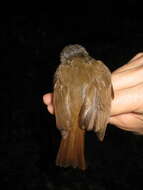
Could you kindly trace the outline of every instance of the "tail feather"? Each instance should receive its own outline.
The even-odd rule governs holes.
[[[87,169],[86,168],[85,160],[84,155],[84,130],[83,130],[78,127],[73,127],[75,128],[72,128],[68,135],[66,139],[62,138],[60,145],[59,151],[57,155],[56,162],[57,165],[62,167],[66,167],[71,166],[75,168],[77,168],[77,167],[83,170]]]

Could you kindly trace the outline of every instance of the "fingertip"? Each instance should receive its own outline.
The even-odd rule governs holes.
[[[51,104],[52,102],[52,93],[48,93],[44,95],[43,96],[43,102],[47,105]]]
[[[49,112],[49,113],[53,115],[54,113],[54,109],[52,105],[51,104],[47,106],[47,108]]]
[[[140,52],[136,54],[130,61],[131,62],[141,57],[143,57],[143,52]]]

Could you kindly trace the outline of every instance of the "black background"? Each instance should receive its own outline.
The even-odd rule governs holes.
[[[92,190],[131,189],[139,189],[142,184],[143,168],[143,137],[134,135],[128,132],[123,131],[113,126],[109,126],[103,143],[99,142],[93,133],[86,134],[86,157],[88,165],[87,171],[82,172],[77,169],[68,168],[64,169],[55,166],[55,161],[56,155],[59,145],[60,135],[55,126],[55,118],[47,112],[47,110],[42,101],[43,94],[52,91],[52,85],[53,75],[59,63],[59,56],[60,52],[65,45],[77,43],[83,45],[90,53],[94,57],[103,61],[112,71],[124,64],[137,53],[143,51],[143,24],[142,7],[136,0],[124,1],[125,2],[102,1],[92,4],[86,2],[79,5],[68,2],[63,7],[55,1],[55,5],[47,5],[46,10],[42,11],[34,8],[28,11],[21,11],[21,13],[10,12],[4,12],[1,17],[1,33],[0,37],[1,55],[1,64],[0,75],[1,83],[0,87],[1,103],[1,122],[0,133],[1,137],[0,150],[0,164],[1,180],[5,185],[6,188],[25,189],[31,190],[36,189],[57,189],[61,190],[80,189]]]

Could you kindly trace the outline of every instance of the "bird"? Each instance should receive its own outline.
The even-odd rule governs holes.
[[[103,141],[105,134],[111,110],[111,102],[114,97],[114,92],[111,80],[111,72],[107,66],[100,60],[96,60],[95,58],[91,57],[87,51],[82,45],[76,44],[72,44],[64,47],[60,54],[60,63],[56,70],[54,74],[53,85],[53,102],[55,113],[56,126],[61,134],[61,140],[59,148],[56,159],[56,165],[62,167],[67,167],[78,168],[82,170],[86,170],[87,168],[85,157],[85,147],[84,143],[85,133],[89,131],[93,131],[96,135],[99,140]]]

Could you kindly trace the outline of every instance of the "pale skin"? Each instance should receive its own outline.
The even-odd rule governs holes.
[[[111,114],[109,119],[109,123],[124,130],[138,133],[143,135],[143,53],[138,53],[137,55],[132,58],[129,62],[116,70],[112,73],[112,82],[115,96],[112,102],[111,110]],[[48,111],[52,114],[54,114],[53,99],[53,95],[52,93],[48,93],[43,96],[43,101],[47,107]]]

